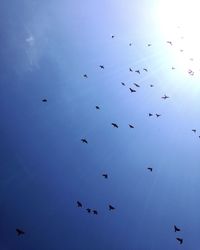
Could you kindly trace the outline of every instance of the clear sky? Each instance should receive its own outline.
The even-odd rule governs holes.
[[[174,250],[179,249],[200,250],[200,156],[199,152],[200,146],[200,73],[197,69],[192,77],[185,68],[184,48],[179,46],[178,40],[183,35],[187,40],[187,34],[180,30],[179,23],[174,23],[175,33],[170,37],[166,29],[166,20],[160,20],[165,16],[171,17],[160,5],[161,1],[151,0],[103,0],[99,1],[93,0],[50,0],[46,1],[32,0],[7,1],[3,0],[0,5],[0,115],[0,250],[162,250]],[[17,236],[15,228],[24,229],[25,235]],[[87,213],[86,208],[97,209],[98,215]],[[174,232],[174,224],[181,228],[180,232]],[[175,237],[183,238],[183,245],[179,244]],[[81,138],[87,138],[88,144],[81,143]],[[109,203],[116,208],[112,211],[108,210]],[[83,204],[82,208],[77,207],[77,200]],[[166,94],[169,98],[165,100],[160,98]],[[115,123],[120,127],[114,128],[110,123]],[[108,180],[103,177],[104,173],[108,173]],[[135,89],[136,93],[131,93],[129,88]],[[148,171],[148,167],[153,167],[153,172]],[[172,46],[165,41],[173,41]],[[140,75],[134,71],[140,69]],[[130,128],[127,124],[132,124],[134,128]],[[104,65],[104,70],[98,65]],[[83,78],[85,73],[89,78]],[[191,129],[197,129],[195,134]],[[162,115],[157,118],[156,113]],[[97,104],[101,109],[96,109]]]

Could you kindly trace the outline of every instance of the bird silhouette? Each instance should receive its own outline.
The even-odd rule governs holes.
[[[196,129],[192,129],[193,132],[196,133]]]
[[[125,86],[125,83],[121,82],[122,85]]]
[[[181,49],[180,48],[180,52],[183,52],[185,50]]]
[[[153,116],[153,114],[151,113],[149,113],[149,117]]]
[[[116,36],[112,35],[111,38],[114,38]]]
[[[97,107],[95,108],[99,110],[101,108],[99,106],[95,106]]]
[[[88,213],[91,213],[91,210],[92,209],[88,208],[86,209]]]
[[[18,236],[23,235],[26,233],[22,230],[18,228],[17,227],[16,232]]]
[[[84,78],[88,78],[87,74],[84,74],[83,76]]]
[[[156,112],[156,116],[157,118],[161,116],[161,114],[157,114]]]
[[[137,91],[131,88],[128,89],[132,92],[131,93],[135,92]]]
[[[82,203],[79,201],[77,201],[77,207],[81,207],[82,209]]]
[[[88,141],[85,139],[81,139],[82,142],[88,144]]]
[[[109,210],[111,211],[112,210],[116,210],[114,209],[116,208],[111,205],[109,205]]]
[[[129,43],[129,46],[132,46],[132,43]]]
[[[133,72],[132,68],[129,68],[129,71],[132,72]]]
[[[165,41],[172,46],[173,45],[171,41]]]
[[[152,85],[151,83],[150,87],[154,87],[153,83]]]
[[[104,69],[104,66],[102,65],[98,66],[102,69]]]
[[[148,167],[147,169],[152,172],[153,170],[153,168],[152,167]]]
[[[130,128],[134,128],[134,126],[130,124],[129,125]]]
[[[108,174],[102,174],[102,175],[106,180],[108,178]]]
[[[47,99],[43,99],[42,102],[47,102]]]
[[[173,67],[170,69],[175,70],[175,67],[171,66]]]
[[[149,47],[153,45],[151,44],[146,45]]]
[[[93,210],[93,214],[97,215],[98,213],[98,211],[97,210]]]
[[[149,71],[145,68],[142,69],[147,72]]]
[[[165,99],[169,98],[169,96],[165,95],[160,98]]]
[[[140,85],[136,83],[133,84],[137,87],[140,87]]]
[[[193,72],[190,68],[188,71],[189,74],[193,76],[194,74],[194,70]]]
[[[179,232],[180,230],[175,224],[174,226],[174,230],[175,232]]]
[[[112,126],[116,128],[118,128],[118,125],[115,123],[111,123]]]
[[[139,74],[140,74],[140,71],[138,70],[134,71]]]
[[[183,239],[178,237],[176,239],[181,245],[183,243]]]

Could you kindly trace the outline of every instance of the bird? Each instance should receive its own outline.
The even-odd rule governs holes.
[[[42,102],[47,102],[47,99],[43,99]]]
[[[98,213],[98,211],[97,210],[93,210],[93,212],[96,216]]]
[[[179,232],[180,230],[175,224],[174,226],[174,230],[175,232]]]
[[[166,42],[172,46],[172,42],[170,41],[166,41]]]
[[[129,125],[130,128],[134,128],[134,126],[130,124]]]
[[[151,44],[146,45],[149,47],[153,45]]]
[[[123,82],[120,83],[124,86],[125,86],[125,83]]]
[[[152,167],[148,167],[147,169],[152,172],[153,170],[153,168]]]
[[[82,203],[79,201],[77,201],[77,207],[81,207],[82,209]]]
[[[131,88],[128,89],[132,92],[131,93],[135,92],[137,91]]]
[[[129,46],[132,46],[132,43],[129,43]]]
[[[166,95],[166,94],[160,98],[165,99],[169,98],[170,97]]]
[[[102,175],[106,180],[108,178],[108,174],[102,174]]]
[[[133,84],[137,87],[140,87],[140,85],[136,83]]]
[[[88,208],[86,209],[88,213],[91,213],[91,210],[92,209]]]
[[[114,38],[116,36],[112,35],[111,38]]]
[[[22,230],[18,228],[17,227],[16,232],[18,236],[23,235],[26,233]]]
[[[111,123],[112,126],[116,128],[118,128],[118,125],[115,123]]]
[[[87,74],[84,74],[83,76],[84,78],[88,78]]]
[[[170,69],[175,70],[175,67],[171,66],[173,67]]]
[[[183,52],[185,50],[181,49],[180,48],[180,52]]]
[[[97,107],[95,108],[99,110],[101,108],[99,106],[95,106]]]
[[[149,113],[149,117],[153,116],[153,114],[151,113]]]
[[[82,142],[88,144],[88,141],[85,139],[81,139]]]
[[[152,85],[151,83],[150,87],[154,87],[153,83]]]
[[[140,74],[140,71],[138,70],[134,71],[139,74]]]
[[[193,76],[194,74],[194,70],[193,72],[190,68],[188,71],[189,74]]]
[[[132,68],[129,68],[129,71],[132,72],[133,72]]]
[[[178,237],[176,238],[177,240],[177,242],[178,240],[181,245],[183,243],[183,239]]]
[[[102,69],[104,69],[104,66],[102,65],[98,66]]]
[[[147,72],[149,71],[145,68],[142,69]]]
[[[156,116],[157,118],[161,116],[161,114],[157,114],[156,112]]]
[[[114,209],[116,208],[111,205],[109,205],[109,210],[111,211],[112,210],[116,210]]]
[[[196,129],[192,129],[193,132],[196,133]]]

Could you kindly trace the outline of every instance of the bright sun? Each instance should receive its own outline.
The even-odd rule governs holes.
[[[166,40],[172,41],[173,45],[174,56],[177,64],[185,70],[199,71],[200,67],[200,0],[192,0],[188,1],[186,0],[161,0],[159,6],[158,10],[159,14],[159,22],[161,30]]]

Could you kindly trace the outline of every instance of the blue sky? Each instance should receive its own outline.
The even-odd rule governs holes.
[[[200,158],[199,153],[200,141],[199,108],[200,102],[199,71],[192,77],[183,70],[174,56],[173,49],[168,45],[158,18],[158,10],[159,1],[129,1],[107,0],[97,1],[41,1],[2,1],[0,11],[1,16],[0,55],[0,111],[1,115],[0,130],[1,135],[0,152],[0,250],[34,250],[38,249],[59,250],[65,249],[74,250],[138,250],[199,249],[200,215],[200,202],[199,198],[200,184]],[[16,237],[15,228],[22,228],[26,233],[23,237]],[[87,207],[98,210],[99,214],[95,216],[86,212]],[[174,223],[181,228],[181,233],[174,233]],[[183,237],[184,241],[180,247],[175,237]],[[77,208],[76,200],[82,201],[83,208]],[[130,66],[134,70],[140,69],[141,73],[129,72]],[[107,210],[110,203],[117,209],[111,211]],[[165,93],[171,97],[166,100],[160,99]],[[130,93],[129,87],[136,88],[137,93]],[[112,127],[112,122],[119,124],[118,130]],[[81,143],[81,138],[87,138],[88,144]],[[102,173],[108,173],[109,179],[102,178]],[[146,169],[150,166],[154,168],[152,173]],[[134,124],[134,129],[129,129],[128,124]],[[154,117],[156,113],[162,114],[159,118]],[[138,83],[140,88],[134,87],[133,83]],[[98,65],[104,65],[105,69],[101,70]],[[154,113],[153,117],[149,117],[148,113]],[[41,102],[45,97],[48,103]],[[86,72],[88,79],[82,77]],[[96,105],[100,106],[100,110],[95,109]],[[196,128],[196,135],[191,131]],[[122,87],[121,81],[127,85]],[[176,69],[170,70],[173,65]],[[147,68],[148,72],[142,71]]]

